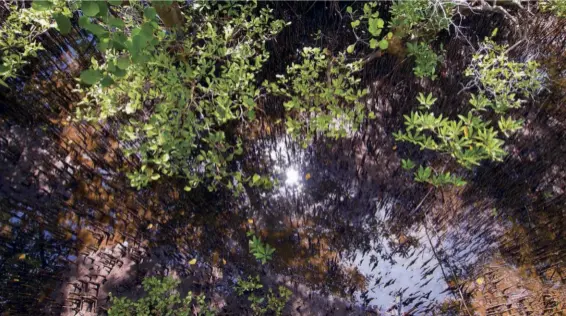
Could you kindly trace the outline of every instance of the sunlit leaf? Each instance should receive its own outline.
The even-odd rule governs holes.
[[[347,53],[351,53],[350,54],[354,52],[355,46],[355,44],[351,44],[353,45],[349,45],[347,48]]]
[[[156,18],[156,13],[157,15],[155,8],[151,7],[146,7],[144,10],[144,17],[146,17],[148,19],[152,20]]]
[[[372,38],[369,43],[370,44],[370,48],[373,49],[375,49],[378,45],[378,41],[376,39]]]
[[[491,36],[492,37],[496,36],[498,32],[498,28],[496,28],[492,31]]]
[[[90,16],[92,17],[97,15],[100,11],[99,7],[97,2],[93,1],[83,0],[81,3],[81,10],[86,16]]]
[[[372,18],[368,19],[368,30],[372,36],[378,36],[381,32],[382,27],[383,29],[383,20],[381,19]],[[381,24],[381,28],[380,26]]]
[[[252,178],[252,183],[257,183],[261,178],[261,176],[257,174],[254,174]]]
[[[122,56],[118,58],[116,64],[120,69],[126,69],[128,68],[130,64],[130,60],[129,57],[125,56]]]
[[[94,85],[102,79],[102,74],[100,71],[96,70],[89,69],[82,72],[81,71],[80,80],[84,83],[90,85]]]
[[[45,11],[51,9],[53,5],[52,1],[48,0],[34,0],[32,3],[32,9],[36,10],[37,11]]]

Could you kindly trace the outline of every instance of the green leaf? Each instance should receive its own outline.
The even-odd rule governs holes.
[[[97,24],[94,24],[89,22],[89,23],[84,26],[84,29],[88,30],[90,32],[100,38],[106,35],[107,35],[108,31],[103,27]]]
[[[382,50],[386,50],[388,47],[388,41],[386,39],[382,39],[379,43],[379,48]]]
[[[365,3],[363,7],[363,10],[364,14],[369,15],[371,12],[371,8],[368,3]]]
[[[360,24],[360,20],[356,20],[351,22],[351,26],[354,28],[358,27]]]
[[[355,46],[355,44],[351,44],[353,45],[349,45],[347,48],[347,53],[351,53],[350,54],[354,52]]]
[[[123,50],[127,49],[127,46],[125,45],[128,39],[127,38],[123,32],[114,32],[112,35],[112,40],[115,48],[119,50]]]
[[[98,12],[97,16],[99,16],[103,18],[106,18],[108,15],[108,6],[105,1],[97,1],[97,4],[99,8],[99,12]]]
[[[368,118],[371,119],[375,119],[376,117],[376,116],[375,112],[371,111],[370,111],[368,115]]]
[[[9,89],[11,88],[6,84],[6,82],[4,80],[0,79],[0,85],[1,85]]]
[[[402,168],[406,170],[410,170],[414,168],[415,166],[414,162],[412,160],[408,159],[402,159]]]
[[[52,8],[52,3],[51,1],[43,0],[34,0],[32,3],[32,9],[36,10],[37,11],[44,11],[48,10]]]
[[[257,174],[254,174],[252,178],[252,184],[254,184],[258,182],[261,178],[261,176]]]
[[[150,7],[146,7],[144,10],[144,17],[145,17],[150,20],[154,20],[156,17],[157,13],[155,9],[156,8]]]
[[[128,68],[130,64],[130,60],[129,57],[125,56],[118,57],[116,65],[120,68],[122,69],[126,69]]]
[[[256,116],[256,114],[254,110],[249,110],[247,114],[248,117],[250,121],[251,121],[255,120]]]
[[[111,43],[108,37],[104,37],[106,38],[101,38],[97,44],[97,49],[103,52],[110,48]]]
[[[137,64],[142,64],[148,61],[149,59],[150,58],[146,55],[141,53],[134,53],[131,58],[132,62],[132,63]]]
[[[370,48],[373,49],[375,49],[378,45],[378,41],[376,39],[372,38],[369,43],[370,44]]]
[[[432,170],[428,167],[427,166],[424,170],[424,175],[423,173],[424,178],[428,178],[426,179],[430,178]]]
[[[368,30],[370,33],[370,34],[374,36],[378,36],[381,32],[381,30],[383,26],[383,21],[382,19],[374,18],[369,18],[368,21]],[[379,27],[380,23],[379,23],[381,20],[381,27]]]
[[[64,35],[69,33],[70,32],[72,27],[70,19],[64,15],[60,13],[58,13],[54,15],[54,19],[56,20],[57,24],[57,29],[58,29],[60,33]]]
[[[147,22],[143,24],[142,24],[140,33],[139,34],[144,36],[148,41],[153,37],[153,33],[154,29],[151,23],[147,23]]]
[[[111,73],[112,73],[116,70],[116,66],[114,62],[110,61],[107,64],[107,70]]]
[[[117,40],[112,39],[112,45],[116,50],[120,52],[123,51],[127,49],[127,47],[120,42],[116,41]]]
[[[97,15],[100,11],[100,9],[96,1],[89,1],[83,0],[81,3],[81,9],[83,13],[87,16],[91,16],[92,17]]]
[[[122,19],[117,18],[113,17],[109,17],[107,23],[111,26],[117,27],[118,28],[123,29],[125,26],[124,21],[123,23]]]
[[[82,28],[86,28],[87,25],[91,24],[89,17],[85,16],[81,16],[79,19],[79,26]]]
[[[81,71],[80,80],[84,83],[89,85],[93,85],[100,81],[102,77],[102,73],[97,70],[89,69],[82,72]]]
[[[498,28],[496,28],[492,31],[491,36],[492,37],[496,36],[498,32]]]
[[[114,6],[120,6],[122,4],[122,0],[108,0],[108,4],[109,3]]]
[[[107,87],[113,84],[114,82],[114,81],[110,76],[106,76],[102,79],[101,84],[102,87]]]
[[[352,14],[353,10],[351,6],[349,6],[346,8],[346,12],[350,14]]]
[[[142,35],[144,33],[141,33],[132,37],[132,46],[130,50],[133,56],[134,55],[135,55],[148,45],[148,40],[146,36]]]

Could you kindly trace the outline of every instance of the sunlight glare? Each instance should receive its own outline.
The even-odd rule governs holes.
[[[299,180],[299,175],[296,169],[292,168],[290,168],[286,170],[286,178],[285,183],[288,185],[294,185],[298,184]]]

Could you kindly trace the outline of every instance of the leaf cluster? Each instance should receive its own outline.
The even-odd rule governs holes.
[[[437,79],[436,78],[436,68],[437,64],[443,60],[442,56],[437,55],[434,51],[429,44],[423,42],[413,43],[408,42],[407,45],[407,51],[408,55],[415,58],[415,66],[413,69],[414,74],[419,78],[429,77],[433,80]]]
[[[13,5],[9,9],[9,14],[3,22],[0,28],[0,84],[7,87],[6,80],[10,78],[15,78],[19,70],[28,63],[27,59],[31,57],[36,57],[38,52],[43,49],[43,45],[34,40],[40,35],[44,33],[53,26],[55,21],[65,30],[70,30],[69,18],[73,13],[68,9],[64,0],[58,0],[53,2],[33,1],[31,8],[19,8]]]
[[[403,37],[411,35],[415,38],[423,39],[432,37],[442,30],[447,30],[451,24],[452,12],[455,6],[453,1],[443,0],[395,0],[392,5],[390,10],[391,16],[390,26],[396,36]]]
[[[253,235],[251,240],[249,240],[249,245],[251,254],[258,260],[263,264],[265,264],[272,259],[275,249],[268,244],[261,241],[261,239],[254,235]]]
[[[541,11],[546,12],[551,12],[557,16],[560,17],[565,17],[566,15],[566,2],[562,0],[541,0],[538,4]]]
[[[88,85],[85,89],[86,95],[78,111],[79,117],[92,121],[103,121],[114,118],[127,121],[120,133],[122,141],[131,146],[124,151],[140,161],[140,168],[128,175],[132,185],[139,188],[163,176],[181,176],[187,180],[187,191],[205,182],[211,191],[221,184],[238,192],[242,190],[243,175],[239,172],[227,170],[230,162],[243,151],[239,139],[229,139],[224,130],[229,123],[236,120],[244,122],[255,118],[256,99],[261,92],[254,79],[269,55],[264,44],[286,25],[280,20],[274,20],[268,8],[258,9],[256,2],[242,3],[222,3],[200,2],[186,8],[187,21],[176,30],[169,30],[161,26],[155,9],[151,7],[129,7],[127,16],[136,18],[117,20],[110,16],[100,16],[104,10],[88,8],[90,16],[81,17],[83,26],[97,37],[105,54],[105,62],[100,65],[93,59],[93,67],[81,74],[81,81]],[[118,6],[117,11],[127,10]]]
[[[477,52],[473,55],[471,64],[466,68],[465,75],[472,79],[469,86],[478,89],[480,101],[474,101],[478,104],[473,104],[476,110],[481,111],[491,107],[497,114],[503,114],[510,109],[520,108],[524,101],[523,97],[529,97],[533,95],[542,88],[543,76],[539,69],[539,64],[535,61],[518,62],[510,60],[507,54],[507,45],[499,45],[490,39],[486,39],[480,46]]]
[[[346,137],[349,133],[357,130],[364,117],[365,108],[360,98],[367,94],[366,90],[358,89],[359,79],[354,76],[354,72],[359,71],[362,66],[361,61],[347,62],[344,53],[333,57],[327,49],[305,47],[301,53],[301,63],[294,63],[288,67],[286,75],[278,75],[276,82],[264,83],[268,91],[276,95],[283,96],[287,98],[284,104],[286,115],[286,131],[295,139],[301,138],[304,148],[317,135],[335,138]]]
[[[122,316],[137,315],[143,316],[160,315],[164,315],[187,316],[192,315],[207,316],[215,314],[215,310],[208,306],[204,294],[195,297],[190,291],[184,299],[182,299],[177,289],[181,281],[168,277],[161,278],[157,277],[149,277],[144,279],[142,283],[145,293],[140,299],[134,300],[124,297],[116,297],[110,294],[111,302],[111,307],[108,311],[109,316]]]
[[[242,296],[247,295],[250,302],[250,307],[254,315],[265,315],[270,312],[276,315],[282,315],[285,306],[292,294],[290,290],[284,286],[279,286],[277,295],[272,289],[268,289],[267,298],[261,291],[263,286],[260,282],[259,276],[254,277],[248,276],[248,280],[240,279],[237,282],[235,289],[238,296]]]
[[[391,15],[390,27],[395,36],[402,38],[406,37],[410,35],[412,39],[417,39],[417,43],[411,42],[407,42],[407,51],[409,56],[415,57],[415,66],[413,70],[416,76],[420,78],[428,77],[434,80],[436,77],[436,65],[444,59],[435,53],[430,45],[432,41],[441,30],[448,30],[452,22],[452,13],[455,5],[453,1],[441,0],[398,0],[394,1],[390,11]]]
[[[394,133],[394,136],[397,141],[405,141],[419,146],[421,150],[427,149],[447,154],[456,159],[459,164],[468,169],[473,167],[479,165],[482,160],[486,160],[502,161],[505,153],[502,147],[504,142],[498,136],[498,132],[486,122],[469,112],[468,116],[458,115],[458,119],[454,120],[430,112],[416,111],[409,115],[405,115],[405,132]]]
[[[435,114],[431,109],[436,100],[431,94],[425,95],[420,93],[417,99],[420,109],[405,116],[405,131],[394,133],[396,141],[404,141],[419,146],[421,150],[430,150],[449,155],[462,167],[469,169],[479,165],[483,161],[503,161],[506,153],[501,135],[508,137],[514,132],[522,128],[522,121],[504,115],[511,109],[520,107],[522,100],[518,97],[534,95],[542,86],[542,78],[538,70],[538,64],[532,61],[522,62],[509,61],[505,46],[496,45],[492,40],[487,39],[478,53],[474,55],[472,62],[466,71],[467,75],[472,77],[472,83],[479,91],[471,96],[469,102],[472,108],[466,115],[459,115],[454,119],[445,117],[441,114]],[[461,185],[466,184],[463,180],[446,172],[435,172],[429,167],[420,166],[415,173],[415,181],[431,183],[436,186],[447,184]],[[402,167],[408,171],[416,165],[410,160],[402,160]],[[482,114],[492,109],[493,114],[486,118]]]
[[[415,178],[415,181],[428,183],[436,187],[448,185],[463,186],[467,183],[461,177],[454,175],[449,172],[433,172],[432,168],[420,166],[414,174]]]
[[[347,51],[349,53],[353,53],[356,45],[358,42],[363,43],[370,47],[372,50],[378,48],[385,51],[389,45],[388,39],[393,35],[390,33],[385,37],[380,36],[385,26],[385,21],[379,17],[379,13],[377,9],[377,2],[366,2],[363,6],[363,13],[356,12],[350,5],[346,9],[347,13],[350,17],[352,21],[350,25],[357,39],[356,43],[348,46]],[[355,32],[360,29],[361,33]]]

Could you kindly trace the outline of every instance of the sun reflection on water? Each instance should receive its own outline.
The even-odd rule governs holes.
[[[299,179],[300,180],[298,171],[295,168],[291,167],[287,169],[286,170],[285,174],[286,176],[285,184],[291,186],[296,185],[299,183]]]

